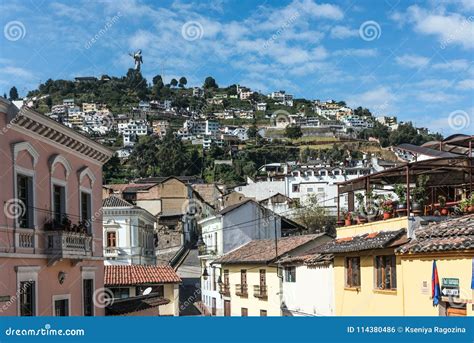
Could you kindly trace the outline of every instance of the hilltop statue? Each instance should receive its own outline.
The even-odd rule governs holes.
[[[135,66],[135,68],[134,69],[139,72],[140,72],[140,68],[142,63],[143,63],[142,56],[141,48],[134,53],[129,53],[130,56],[134,58]]]

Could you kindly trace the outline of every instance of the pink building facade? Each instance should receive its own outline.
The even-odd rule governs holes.
[[[25,107],[19,110],[10,102],[0,97],[0,196],[2,207],[0,215],[0,316],[104,316],[104,274],[102,240],[102,165],[112,156],[112,151],[39,113]]]

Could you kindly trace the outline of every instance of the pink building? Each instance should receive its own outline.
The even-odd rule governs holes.
[[[3,211],[0,215],[0,316],[59,316],[104,315],[104,270],[102,252],[102,165],[112,156],[112,151],[76,132],[24,106],[20,111],[10,102],[0,97],[0,197]]]

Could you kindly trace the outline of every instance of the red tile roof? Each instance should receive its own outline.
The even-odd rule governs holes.
[[[134,265],[107,265],[105,267],[104,284],[108,286],[120,286],[131,285],[150,284],[173,283],[180,283],[181,279],[177,274],[172,267],[168,266]]]
[[[278,239],[277,244],[277,250],[275,247],[275,239],[253,240],[241,247],[226,254],[214,261],[214,263],[231,264],[267,263],[279,258],[293,250],[308,243],[323,237],[326,234],[309,234],[311,235],[306,235],[287,237]]]

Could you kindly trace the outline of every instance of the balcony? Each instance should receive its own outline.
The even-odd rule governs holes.
[[[198,255],[199,257],[216,255],[216,247],[212,246],[208,246],[204,244],[200,245],[198,245]]]
[[[254,297],[262,299],[264,299],[268,298],[267,290],[267,286],[265,285],[254,285]]]
[[[45,252],[48,256],[49,261],[47,265],[53,265],[58,261],[65,258],[73,260],[73,263],[77,263],[83,259],[92,256],[92,236],[85,233],[62,231],[51,231],[49,232],[45,232],[46,242],[46,247]]]
[[[224,283],[220,285],[219,293],[224,296],[229,297],[230,295],[230,285],[225,283]]]
[[[108,247],[104,248],[104,257],[107,258],[113,258],[113,259],[117,258],[119,254],[118,249],[117,247]]]
[[[243,297],[247,297],[248,295],[248,288],[247,284],[236,284],[236,287],[235,292],[237,296]]]

